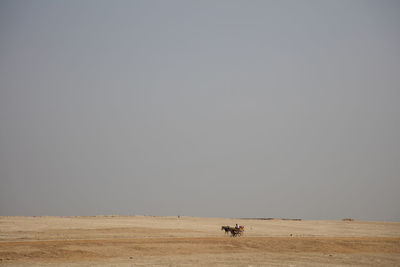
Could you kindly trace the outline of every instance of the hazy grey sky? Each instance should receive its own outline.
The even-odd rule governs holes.
[[[232,217],[282,217],[312,219],[341,219],[347,217],[366,220],[400,220],[400,1],[91,1],[4,1],[0,1],[0,215],[69,215],[124,214],[177,215]]]

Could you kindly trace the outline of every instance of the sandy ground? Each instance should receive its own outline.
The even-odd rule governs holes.
[[[400,223],[345,221],[320,221],[264,220],[179,217],[127,216],[95,216],[91,217],[0,217],[0,265],[19,266],[48,266],[85,266],[90,265],[123,266],[149,265],[156,266],[174,265],[183,266],[305,266],[400,266]],[[235,225],[235,223],[246,226],[242,237],[231,237],[220,230],[222,225]]]

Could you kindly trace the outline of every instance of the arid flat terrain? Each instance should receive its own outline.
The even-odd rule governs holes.
[[[200,266],[210,265],[215,266],[328,266],[400,266],[400,223],[348,221],[312,221],[272,219],[268,220],[215,218],[138,216],[94,216],[92,217],[0,217],[0,265],[19,266],[45,265],[64,266],[102,265],[111,266],[159,265]],[[233,226],[237,223],[246,227],[242,237],[231,237],[221,230],[222,225]]]

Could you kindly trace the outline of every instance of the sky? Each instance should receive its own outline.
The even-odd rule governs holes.
[[[29,216],[54,215],[63,216],[104,214],[221,217],[263,217],[317,219],[343,219],[400,221],[400,1],[341,0],[337,1],[160,1],[4,1],[0,1],[0,216],[22,215]]]

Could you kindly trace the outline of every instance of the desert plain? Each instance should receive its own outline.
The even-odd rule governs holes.
[[[0,265],[13,266],[151,266],[365,266],[400,266],[400,222],[375,222],[334,220],[324,221],[277,219],[252,219],[206,218],[178,216],[170,217],[142,216],[105,216],[59,217],[46,216],[36,217],[12,217],[2,216],[0,220]],[[233,226],[237,223],[245,226],[244,234],[239,237],[232,237],[220,229],[223,224]]]

